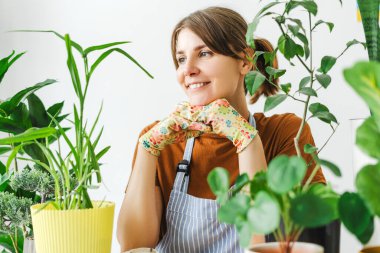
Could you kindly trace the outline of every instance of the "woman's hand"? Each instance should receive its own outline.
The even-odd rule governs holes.
[[[211,127],[211,131],[227,138],[231,140],[237,149],[237,154],[244,150],[257,134],[257,130],[231,106],[226,99],[218,99],[205,106],[192,106],[188,103],[184,102],[179,105],[180,116],[195,122],[199,122]]]
[[[181,112],[179,111],[182,107],[178,105],[176,111],[161,121],[146,133],[140,137],[139,141],[145,149],[153,155],[158,156],[160,155],[160,151],[164,149],[165,146],[169,144],[181,142],[189,138],[195,137],[199,136],[205,132],[211,132],[211,127],[204,124],[200,122],[194,122],[181,116]]]

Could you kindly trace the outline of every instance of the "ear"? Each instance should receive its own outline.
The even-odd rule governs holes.
[[[249,61],[247,57],[252,58],[254,54],[254,50],[251,48],[249,47],[245,49],[245,52],[241,52],[240,56],[244,59],[241,63],[240,72],[243,75],[245,75],[252,70],[253,66],[253,63]]]

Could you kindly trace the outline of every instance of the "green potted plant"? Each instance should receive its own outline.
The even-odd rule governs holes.
[[[354,90],[365,102],[371,111],[371,115],[365,119],[363,123],[356,129],[356,144],[365,154],[374,159],[374,163],[363,166],[356,176],[355,181],[357,192],[345,192],[341,197],[339,201],[339,211],[341,219],[346,228],[364,245],[368,243],[371,238],[375,236],[379,237],[380,228],[375,226],[374,220],[380,218],[380,191],[378,186],[380,182],[380,79],[380,38],[379,15],[380,0],[357,0],[362,19],[366,40],[368,47],[369,62],[360,62],[356,63],[351,67],[344,70],[344,76],[347,82]],[[365,248],[360,252],[380,252],[379,238],[374,238],[374,245]]]
[[[50,121],[47,113],[51,113],[59,122],[64,119],[67,115],[60,115],[63,103],[58,103],[50,107],[46,110],[44,105],[35,92],[44,87],[55,83],[55,80],[48,79],[48,80],[26,88],[18,92],[10,98],[0,101],[0,134],[10,137],[0,140],[0,154],[4,159],[6,165],[0,160],[0,197],[2,216],[0,238],[0,245],[4,248],[4,252],[35,252],[33,251],[28,251],[27,248],[33,249],[33,229],[28,205],[39,203],[49,198],[49,192],[51,181],[47,180],[50,176],[34,163],[27,163],[22,166],[18,163],[18,159],[13,159],[16,154],[33,159],[45,161],[46,159],[40,149],[34,141],[39,142],[46,141],[45,138],[52,144],[56,139],[48,136],[55,132],[55,124]],[[5,75],[14,62],[21,57],[24,53],[16,54],[13,51],[10,55],[0,60],[0,84],[3,80]],[[23,149],[18,149],[10,139],[17,136],[25,141],[25,145]]]
[[[318,11],[318,6],[315,1],[308,0],[304,1],[289,0],[284,2],[273,1],[263,7],[248,26],[247,41],[250,46],[254,48],[253,34],[261,18],[270,16],[276,22],[281,32],[274,53],[256,51],[254,57],[250,60],[255,64],[258,57],[263,57],[268,62],[272,61],[276,52],[280,51],[292,66],[297,63],[305,69],[306,75],[299,82],[298,88],[290,83],[278,85],[282,93],[267,98],[264,107],[265,112],[275,107],[289,97],[303,105],[303,114],[301,124],[294,142],[297,155],[290,157],[283,155],[277,157],[270,161],[267,170],[256,174],[252,179],[245,174],[238,176],[233,189],[229,190],[229,176],[226,170],[218,167],[209,174],[208,181],[211,188],[221,206],[218,212],[219,221],[235,225],[238,231],[241,245],[248,248],[252,234],[264,234],[273,233],[277,243],[258,245],[250,249],[256,252],[323,252],[320,246],[305,246],[296,242],[305,228],[313,228],[325,225],[333,221],[339,217],[338,208],[339,195],[328,185],[319,184],[311,185],[314,175],[321,166],[328,169],[337,176],[342,176],[339,168],[331,162],[318,157],[318,153],[322,150],[328,141],[319,149],[309,144],[300,148],[298,141],[308,120],[316,118],[331,126],[333,135],[338,124],[337,120],[326,105],[316,102],[310,103],[317,98],[319,90],[327,89],[331,82],[331,77],[328,73],[335,63],[346,51],[350,47],[361,42],[354,40],[348,42],[345,49],[336,57],[327,55],[322,58],[316,67],[313,52],[313,37],[317,28],[324,24],[331,32],[334,27],[333,23],[321,20],[313,21]],[[252,95],[260,86],[267,77],[253,70],[246,78],[246,85]],[[313,157],[315,164],[310,175],[302,185],[310,161],[303,160],[301,150]],[[271,76],[267,80],[276,86],[272,79],[283,75],[287,70],[267,67],[266,72]],[[306,13],[308,22],[304,25],[301,20],[293,15],[295,9],[303,9]],[[282,11],[272,11],[273,6],[283,6]]]
[[[33,223],[36,248],[39,253],[48,252],[90,252],[109,253],[111,249],[114,203],[105,201],[92,201],[87,193],[89,189],[98,188],[102,180],[100,169],[100,159],[106,154],[110,147],[108,146],[98,151],[98,144],[102,134],[103,128],[96,132],[102,108],[101,106],[95,119],[92,124],[87,121],[85,115],[85,103],[91,78],[95,70],[103,60],[113,52],[119,53],[125,56],[145,72],[148,76],[152,77],[136,60],[123,50],[115,46],[129,43],[128,41],[107,43],[102,45],[93,46],[83,49],[81,45],[71,40],[68,34],[63,36],[54,31],[31,31],[35,32],[48,32],[54,34],[65,42],[68,57],[67,64],[78,103],[73,105],[73,118],[70,122],[74,131],[74,139],[69,137],[64,126],[50,115],[52,120],[58,127],[58,131],[55,137],[59,139],[58,148],[51,147],[48,142],[42,143],[35,142],[46,158],[46,161],[32,160],[51,174],[54,182],[54,195],[53,200],[30,207]],[[79,75],[73,49],[80,53],[84,65],[84,76]],[[94,51],[105,51],[90,65],[88,56]],[[26,143],[16,137],[6,139],[10,142],[19,143],[16,147],[22,149]],[[68,154],[62,154],[61,144],[66,144],[69,150]]]

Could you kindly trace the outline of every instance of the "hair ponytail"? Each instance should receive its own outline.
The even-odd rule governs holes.
[[[279,78],[274,78],[276,79],[272,79],[272,83],[271,83],[267,80],[264,81],[264,82],[256,92],[251,96],[250,100],[250,104],[252,104],[256,103],[259,98],[263,95],[267,97],[273,95],[277,93],[279,88],[278,89]],[[268,80],[270,76],[267,72],[266,74],[265,68],[269,66],[270,66],[277,69],[278,67],[278,63],[276,55],[274,56],[273,61],[271,64],[270,62],[266,64],[263,55],[260,55],[257,60],[256,65],[258,71],[263,74]],[[255,46],[255,51],[273,52],[274,50],[273,46],[272,45],[268,40],[261,38],[260,39],[256,39],[254,40]]]

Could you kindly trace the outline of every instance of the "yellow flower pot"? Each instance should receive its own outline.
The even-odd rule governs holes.
[[[72,210],[57,210],[51,205],[39,211],[43,204],[39,204],[31,206],[31,212],[36,248],[37,253],[111,253],[112,233],[114,213],[115,204],[111,202],[94,201],[93,204],[94,208],[90,209]]]

